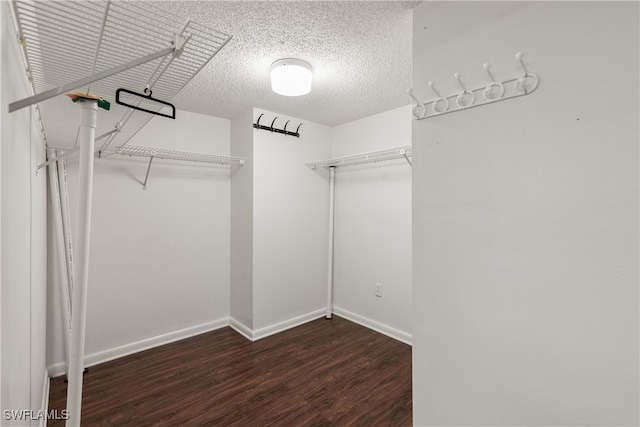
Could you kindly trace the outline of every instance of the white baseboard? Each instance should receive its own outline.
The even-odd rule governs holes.
[[[322,317],[326,314],[326,309],[322,308],[284,321],[263,327],[253,331],[253,341],[261,339],[295,327]]]
[[[253,330],[234,318],[223,318],[149,338],[114,348],[85,355],[85,366],[89,367],[156,347],[228,326],[232,327],[235,331],[251,341],[255,341],[284,331],[325,316],[326,312],[325,307],[317,310],[277,323]],[[379,322],[338,307],[334,307],[334,314],[388,336],[409,345],[412,345],[412,335]],[[48,404],[49,382],[49,377],[55,377],[66,374],[66,366],[64,362],[49,365],[46,377],[46,385],[43,385],[43,395],[47,394],[46,400],[43,399],[43,404]]]
[[[251,341],[253,341],[253,333],[252,329],[245,325],[243,323],[232,317],[229,320],[229,326],[241,335],[245,337],[247,339]]]
[[[229,326],[229,318],[225,317],[220,319],[163,334],[121,346],[85,355],[84,362],[85,367],[89,367],[149,349],[187,338],[227,326]],[[66,367],[64,362],[49,365],[49,373],[51,377],[55,377],[66,374]]]
[[[397,329],[382,323],[338,307],[334,306],[333,313],[339,316],[351,321],[388,336],[406,344],[412,345],[412,336],[411,334]]]
[[[50,389],[50,377],[49,372],[47,368],[44,369],[42,395],[41,408],[42,414],[48,414],[48,405]],[[47,423],[47,416],[40,418],[39,427],[46,427]]]

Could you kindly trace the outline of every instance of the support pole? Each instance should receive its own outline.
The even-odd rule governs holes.
[[[333,311],[333,269],[334,247],[334,211],[335,177],[335,166],[331,166],[329,169],[330,175],[329,198],[329,232],[328,255],[328,268],[327,291],[327,304],[326,319],[331,319]]]
[[[78,204],[78,210],[76,236],[77,259],[76,278],[74,285],[72,300],[72,323],[68,378],[67,409],[69,417],[66,423],[66,427],[79,426],[81,419],[82,392],[86,319],[86,312],[91,216],[93,169],[96,121],[97,121],[97,101],[85,100],[79,104],[82,108],[82,115],[79,142],[80,140]]]
[[[52,206],[54,217],[54,231],[59,273],[60,289],[60,304],[63,314],[64,323],[63,328],[65,367],[68,373],[68,359],[70,339],[71,310],[69,297],[69,285],[68,270],[65,247],[65,240],[63,228],[62,207],[57,166],[54,164],[48,168]],[[55,157],[57,155],[56,150],[50,150],[50,155]]]

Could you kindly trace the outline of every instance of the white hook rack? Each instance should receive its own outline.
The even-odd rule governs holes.
[[[484,69],[489,78],[490,83],[470,90],[461,82],[460,73],[456,72],[454,76],[461,91],[445,97],[438,92],[433,81],[429,81],[428,85],[436,98],[422,102],[414,95],[413,90],[409,89],[408,93],[415,103],[412,110],[415,119],[420,120],[462,110],[531,94],[539,87],[539,77],[535,74],[529,73],[523,61],[523,53],[519,52],[515,55],[523,71],[523,74],[506,80],[498,81],[491,72],[489,63],[484,63]],[[482,92],[482,98],[476,96],[476,92]],[[450,100],[455,100],[455,103],[450,103]],[[511,87],[510,83],[514,83]]]

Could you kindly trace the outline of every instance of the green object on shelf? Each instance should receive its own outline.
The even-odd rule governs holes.
[[[103,99],[88,98],[86,97],[79,96],[72,98],[72,102],[83,102],[86,100],[92,100],[97,101],[97,103],[98,107],[108,111],[110,110],[110,102],[107,101]]]
[[[109,111],[110,109],[110,103],[107,101],[102,99],[98,101],[98,107],[102,108],[105,110]]]

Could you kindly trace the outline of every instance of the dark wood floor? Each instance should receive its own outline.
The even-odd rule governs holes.
[[[228,327],[92,367],[85,373],[82,414],[82,426],[104,425],[127,426],[353,426],[410,426],[412,422],[411,367],[411,347],[334,315],[332,320],[320,319],[252,343]],[[51,381],[49,409],[64,410],[66,395],[64,376]],[[49,421],[50,426],[64,425],[59,421]]]

